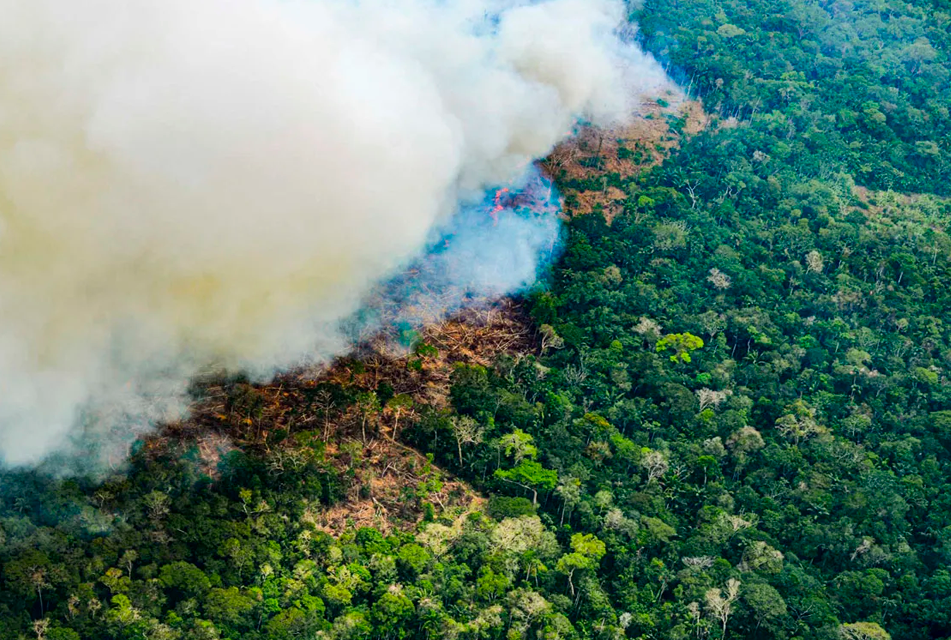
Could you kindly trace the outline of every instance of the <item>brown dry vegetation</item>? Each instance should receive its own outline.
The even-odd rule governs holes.
[[[199,385],[199,396],[188,419],[171,424],[144,444],[148,450],[161,451],[174,442],[195,449],[201,472],[215,478],[221,457],[236,447],[264,450],[277,473],[283,465],[295,465],[315,449],[341,476],[351,478],[345,499],[330,508],[308,512],[316,527],[336,536],[349,527],[371,526],[385,532],[395,527],[414,528],[422,516],[418,501],[407,497],[423,495],[440,513],[451,517],[478,508],[485,500],[415,451],[398,443],[398,428],[417,417],[419,407],[447,408],[451,373],[456,363],[491,365],[501,353],[518,358],[537,351],[539,344],[523,309],[512,300],[480,301],[444,321],[444,301],[454,297],[434,290],[418,297],[427,307],[400,310],[424,324],[419,341],[436,349],[420,356],[400,347],[394,336],[382,333],[368,337],[352,356],[325,366],[295,370],[264,384],[211,377]],[[584,127],[574,138],[558,147],[542,165],[549,174],[572,180],[615,172],[626,179],[663,160],[680,141],[679,134],[671,129],[672,119],[683,118],[683,135],[693,135],[709,124],[699,101],[680,101],[672,107],[655,102],[646,105],[632,124],[613,132]],[[412,402],[373,407],[364,402],[338,407],[327,383],[358,392],[374,391],[383,383],[391,386],[395,396],[409,397]],[[570,214],[590,213],[599,204],[610,223],[626,194],[611,187],[599,190],[575,192]],[[620,147],[639,152],[636,157],[618,157]],[[597,167],[585,166],[584,159],[601,158]]]
[[[576,135],[556,148],[543,164],[547,173],[562,180],[584,180],[601,177],[601,188],[582,190],[567,189],[564,195],[572,197],[571,215],[589,214],[597,208],[601,209],[609,223],[621,210],[621,203],[629,196],[622,191],[607,184],[607,175],[615,173],[623,180],[637,175],[646,169],[662,162],[681,141],[680,134],[671,127],[675,120],[683,120],[682,131],[685,136],[692,136],[709,126],[709,117],[703,110],[702,103],[695,100],[685,100],[674,94],[667,96],[671,103],[654,100],[643,105],[631,124],[615,130],[606,130],[590,127],[581,128]],[[618,155],[623,147],[628,153]]]
[[[394,346],[392,336],[380,335],[360,348],[356,354],[327,366],[289,372],[266,384],[229,380],[209,380],[200,385],[200,397],[187,420],[171,424],[145,444],[147,448],[159,452],[175,441],[197,450],[199,469],[213,478],[222,455],[236,447],[268,451],[269,463],[279,472],[282,466],[299,464],[316,446],[325,461],[350,480],[345,499],[333,507],[309,514],[318,527],[336,536],[348,527],[373,526],[385,532],[394,527],[413,528],[423,516],[414,497],[424,495],[439,513],[451,516],[478,508],[483,501],[469,486],[456,480],[414,450],[397,442],[399,428],[417,416],[419,407],[446,408],[451,375],[455,363],[490,365],[503,352],[518,357],[535,349],[535,340],[521,307],[507,299],[465,310],[445,321],[427,326],[421,333],[420,340],[438,350],[422,357]],[[348,407],[337,406],[327,387],[328,383],[357,392],[377,389],[382,382],[392,386],[394,394],[412,398],[408,406],[369,407],[360,402]]]

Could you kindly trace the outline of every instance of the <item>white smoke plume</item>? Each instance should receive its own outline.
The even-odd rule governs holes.
[[[0,464],[30,465],[71,447],[78,433],[135,432],[181,412],[189,379],[209,364],[265,375],[299,363],[329,358],[348,349],[339,327],[375,286],[419,256],[463,198],[517,178],[533,159],[545,155],[579,117],[610,125],[626,118],[641,95],[663,81],[658,65],[616,35],[625,10],[617,0],[544,0],[536,3],[485,0],[0,0],[0,347]],[[456,270],[484,279],[490,273],[473,238]],[[495,236],[486,260],[505,253],[504,238],[512,237],[512,252],[539,250],[518,231]]]

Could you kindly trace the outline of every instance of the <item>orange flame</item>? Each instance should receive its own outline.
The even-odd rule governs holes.
[[[501,201],[502,197],[510,190],[507,188],[502,188],[495,193],[494,200],[494,206],[489,215],[493,218],[494,225],[498,223],[498,214],[505,208]]]

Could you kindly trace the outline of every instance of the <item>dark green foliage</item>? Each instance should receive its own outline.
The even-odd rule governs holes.
[[[530,500],[519,497],[511,497],[503,495],[497,495],[490,498],[487,508],[487,513],[494,518],[499,520],[509,517],[518,517],[524,515],[531,515],[535,513],[535,509]]]
[[[939,9],[927,2],[861,0],[845,4],[799,0],[648,0],[637,14],[641,23],[643,40],[649,49],[672,62],[687,86],[702,97],[714,113],[747,121],[751,129],[775,139],[771,148],[760,150],[806,177],[825,178],[842,166],[861,183],[873,188],[950,194],[947,178],[951,169],[951,67],[948,60],[951,49],[951,15],[947,6]]]
[[[0,474],[0,640],[42,636],[50,640],[105,639],[461,638],[465,639],[758,638],[825,640],[847,637],[935,640],[951,637],[951,465],[951,203],[932,194],[948,194],[951,173],[948,2],[871,2],[648,0],[637,12],[645,45],[670,63],[716,117],[710,129],[688,140],[682,118],[670,122],[681,148],[662,165],[632,179],[611,174],[560,182],[570,208],[577,190],[617,187],[629,196],[610,226],[598,214],[573,219],[546,288],[527,301],[546,351],[536,357],[502,357],[490,367],[459,364],[452,375],[451,408],[415,407],[418,418],[401,421],[401,439],[425,453],[487,494],[486,515],[438,513],[431,502],[438,478],[405,490],[425,513],[418,532],[388,534],[362,527],[334,539],[315,525],[314,514],[349,495],[374,496],[322,463],[318,445],[293,466],[238,451],[228,455],[213,482],[190,458],[151,460],[138,454],[129,472],[97,482],[56,480],[33,473]],[[306,410],[329,420],[328,406],[409,412],[410,403],[387,382],[372,389],[326,383],[306,393]],[[228,411],[257,420],[264,399],[245,379],[226,384]],[[415,350],[409,366],[420,369],[439,353],[407,325],[400,338]],[[274,448],[304,443],[302,434],[272,434]],[[620,147],[618,157],[643,160],[648,148]],[[590,157],[583,163],[597,172],[604,160]]]

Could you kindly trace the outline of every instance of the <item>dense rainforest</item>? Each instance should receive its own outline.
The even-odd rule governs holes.
[[[569,212],[585,193],[618,190],[624,197],[568,221],[562,257],[525,300],[537,341],[533,353],[504,353],[487,366],[459,362],[452,372],[448,406],[413,405],[384,380],[369,388],[358,375],[322,383],[324,422],[352,407],[363,443],[383,410],[407,414],[394,437],[419,452],[418,482],[403,489],[402,500],[420,516],[412,528],[353,526],[334,536],[317,526],[317,513],[345,501],[361,461],[360,446],[349,445],[349,469],[329,464],[333,428],[274,433],[266,446],[229,451],[212,471],[179,448],[142,447],[125,470],[101,479],[56,479],[35,471],[0,473],[0,639],[123,639],[458,638],[462,639],[711,638],[914,640],[951,638],[951,200],[951,8],[946,1],[649,0],[633,12],[642,42],[703,102],[711,121],[702,132],[687,136],[682,117],[662,114],[678,147],[660,164],[629,177],[613,171],[600,143],[584,149],[585,176],[553,171]],[[451,475],[486,496],[469,509],[442,508],[438,492]],[[408,366],[422,369],[439,349],[420,341]],[[652,150],[628,142],[607,148],[619,157],[642,157]],[[253,415],[254,399],[235,391],[228,402]]]

